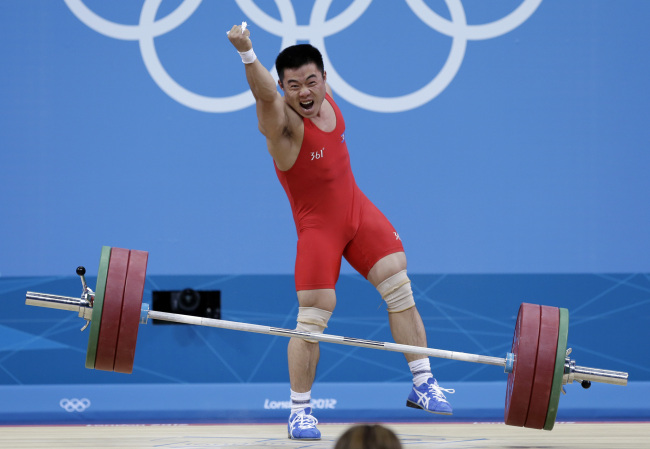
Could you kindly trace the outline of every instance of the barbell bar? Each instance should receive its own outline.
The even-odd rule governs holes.
[[[90,324],[91,329],[85,367],[125,373],[132,373],[138,324],[146,324],[151,319],[285,337],[294,337],[338,344],[434,357],[503,367],[508,376],[506,396],[505,423],[510,425],[549,430],[554,426],[560,394],[565,392],[563,386],[577,380],[586,389],[594,382],[626,386],[629,373],[579,366],[569,356],[571,350],[567,349],[568,309],[522,303],[519,309],[511,351],[504,358],[326,334],[320,334],[260,325],[149,310],[149,305],[142,302],[148,255],[146,251],[128,250],[104,246],[102,250],[95,294],[86,284],[84,267],[76,268],[82,283],[82,296],[78,298],[34,292],[26,292],[26,305],[73,311],[86,320],[83,330]]]
[[[144,303],[141,310],[140,324],[147,324],[149,319],[155,319],[183,324],[203,326],[270,335],[318,340],[323,342],[405,353],[421,354],[433,357],[498,366],[503,367],[505,373],[511,373],[514,360],[513,353],[508,352],[505,358],[429,348],[340,336],[329,334],[319,334],[287,329],[246,323],[149,310],[149,305]],[[79,316],[89,320],[92,313],[92,307],[82,299],[71,297],[35,292],[26,292],[26,305],[78,312]],[[565,374],[567,381],[563,384],[586,381],[623,386],[627,385],[628,373],[590,367],[576,366],[575,361],[571,360],[569,370]]]
[[[504,358],[414,346],[388,342],[384,342],[327,334],[320,334],[275,327],[225,320],[208,318],[150,310],[148,304],[144,303],[141,309],[140,324],[147,324],[149,319],[153,319],[184,324],[218,328],[262,334],[287,337],[294,337],[317,340],[323,342],[377,349],[395,352],[419,354],[440,358],[499,366],[503,367],[508,372],[509,361],[508,357]],[[33,292],[26,292],[26,305],[58,309],[78,312],[79,316],[87,319],[92,313],[92,306],[77,298]],[[508,354],[512,365],[512,354]]]

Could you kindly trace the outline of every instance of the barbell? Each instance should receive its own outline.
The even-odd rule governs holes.
[[[627,385],[628,373],[594,368],[576,366],[575,361],[569,358],[572,349],[567,349],[569,314],[567,309],[526,303],[520,304],[511,349],[504,358],[325,334],[320,334],[245,323],[162,312],[150,310],[148,304],[142,302],[149,252],[104,246],[101,252],[95,292],[85,282],[85,267],[76,268],[82,283],[82,296],[78,298],[32,292],[26,293],[26,304],[36,306],[74,311],[87,321],[82,330],[90,326],[85,366],[90,369],[132,373],[139,324],[145,324],[151,319],[279,336],[318,340],[317,341],[422,355],[454,360],[501,366],[508,375],[504,419],[507,425],[539,429],[552,430],[556,419],[560,396],[564,391],[564,385],[577,381],[586,389],[592,381],[617,385]]]

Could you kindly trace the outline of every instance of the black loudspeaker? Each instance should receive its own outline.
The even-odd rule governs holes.
[[[205,291],[199,291],[189,288],[179,291],[152,291],[152,310],[156,311],[216,319],[221,319],[221,293],[219,290]],[[181,324],[172,322],[153,319],[153,324]]]

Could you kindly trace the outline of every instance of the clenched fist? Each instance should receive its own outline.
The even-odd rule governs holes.
[[[227,35],[229,40],[237,50],[239,52],[245,52],[252,49],[252,43],[250,37],[250,31],[246,27],[246,22],[244,22],[240,25],[233,25],[233,26]]]

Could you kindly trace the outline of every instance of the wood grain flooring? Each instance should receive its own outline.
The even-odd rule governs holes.
[[[0,427],[0,447],[9,449],[32,448],[134,448],[183,448],[241,448],[252,449],[261,448],[328,449],[333,447],[336,440],[351,424],[319,424],[323,436],[320,441],[304,442],[287,439],[286,426],[279,424],[265,424],[257,425],[243,424],[239,425],[194,425],[54,426],[28,426]],[[503,424],[468,423],[448,424],[386,424],[398,435],[405,449],[444,448],[464,449],[495,448],[508,448],[512,449],[533,448],[553,449],[600,448],[650,448],[650,423],[558,423],[552,432],[510,427]]]

